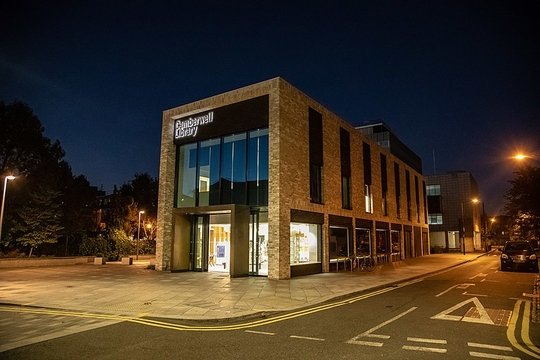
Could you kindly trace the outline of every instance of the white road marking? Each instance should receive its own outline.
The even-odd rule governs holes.
[[[476,352],[469,352],[469,355],[475,357],[492,359],[505,360],[522,360],[518,357],[517,357],[502,355],[484,353]]]
[[[407,341],[416,342],[430,343],[437,344],[447,344],[447,340],[441,339],[435,339],[421,338],[417,338],[407,337]]]
[[[480,302],[477,297],[473,297],[473,298],[466,300],[455,305],[431,317],[431,319],[444,320],[469,322],[487,324],[491,325],[495,325],[489,316],[487,312],[483,306]],[[471,302],[473,302],[479,314],[479,318],[454,315],[448,315],[458,309]]]
[[[375,334],[364,334],[363,337],[382,338],[380,339],[389,339],[390,337],[389,335]]]
[[[245,332],[250,333],[265,335],[271,335],[271,336],[275,335],[275,333],[267,332],[258,331],[250,330],[245,330]]]
[[[426,347],[414,346],[410,346],[404,345],[402,348],[402,349],[407,350],[418,351],[427,352],[442,353],[446,353],[447,351],[447,349],[435,348]]]
[[[489,274],[480,273],[478,274],[477,274],[474,276],[468,279],[472,279],[471,280],[476,278],[477,277],[484,277],[484,278]]]
[[[352,344],[368,346],[377,347],[381,347],[385,344],[378,342],[374,342],[355,340],[350,340],[346,343]]]
[[[366,331],[347,341],[347,343],[361,345],[382,347],[384,343],[376,342],[362,341],[357,339],[364,337],[381,338],[385,339],[389,339],[391,337],[388,335],[376,334],[372,334],[372,333],[389,324],[394,321],[395,321],[404,316],[417,309],[417,307],[413,307],[408,310],[404,312],[399,314],[392,318]]]
[[[488,295],[478,294],[474,294],[466,292],[463,292],[462,295],[472,296],[479,297],[488,297]]]
[[[503,351],[507,351],[512,352],[513,350],[512,348],[504,346],[493,345],[477,343],[467,342],[468,346],[473,347],[490,349]]]
[[[455,285],[440,293],[436,295],[435,296],[435,297],[439,297],[456,288],[459,289],[466,289],[471,286],[475,286],[475,284],[471,284],[465,283],[463,284],[459,284]]]
[[[308,337],[292,335],[291,334],[290,338],[302,339],[306,340],[321,341],[325,341],[325,339],[312,337]]]
[[[374,327],[366,331],[359,336],[365,336],[395,321],[413,311],[417,309],[417,307],[413,307],[408,310]]]

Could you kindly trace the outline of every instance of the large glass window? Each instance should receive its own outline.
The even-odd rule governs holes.
[[[268,129],[262,129],[249,132],[247,168],[248,201],[250,205],[268,205],[268,160],[269,156],[268,149]]]
[[[313,263],[320,263],[321,226],[317,224],[299,223],[292,222],[290,225],[290,265],[299,265]]]
[[[340,128],[340,147],[341,169],[341,175],[342,179],[341,183],[342,199],[342,207],[345,209],[352,209],[351,198],[351,189],[350,182],[351,172],[350,149],[350,136],[349,132],[342,128]]]
[[[223,137],[222,162],[222,203],[226,204],[231,203],[246,204],[246,133]]]
[[[196,205],[196,187],[197,153],[197,143],[180,146],[178,149],[178,162],[177,169],[178,167],[176,206],[179,207],[190,207]]]
[[[338,258],[353,256],[354,254],[353,246],[351,237],[349,235],[349,229],[341,227],[334,227],[330,227],[329,240],[329,256],[331,260]]]
[[[391,230],[390,234],[391,236],[391,250],[392,254],[400,254],[401,250],[400,237],[401,239],[400,231],[395,230]]]
[[[175,203],[177,207],[190,207],[223,204],[268,205],[269,149],[268,128],[208,140],[177,146],[177,186]]]
[[[309,107],[308,117],[309,131],[309,145],[310,187],[310,201],[316,203],[323,203],[322,181],[323,159],[323,137],[322,114]]]
[[[396,212],[396,216],[399,220],[401,217],[401,190],[400,175],[400,171],[399,164],[395,162],[394,165],[394,174],[395,194]]]
[[[356,255],[359,256],[366,256],[371,254],[371,242],[370,229],[358,228],[354,231],[356,231]]]
[[[199,165],[198,174],[199,180],[198,184],[199,194],[199,206],[219,204],[220,156],[220,139],[211,139],[200,143],[198,161]]]
[[[405,172],[406,192],[407,212],[407,218],[410,222],[412,219],[411,198],[411,190],[410,177],[410,173],[407,169]]]
[[[376,253],[379,254],[385,254],[388,252],[387,243],[387,231],[378,229],[376,231]]]

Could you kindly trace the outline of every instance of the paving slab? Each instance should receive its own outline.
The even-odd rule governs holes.
[[[136,262],[131,266],[112,264],[100,265],[84,264],[35,268],[24,268],[0,269],[0,303],[95,313],[137,317],[142,316],[197,320],[223,319],[253,315],[262,312],[287,311],[301,308],[359,292],[396,283],[446,269],[475,259],[483,254],[435,254],[378,266],[373,272],[345,271],[316,274],[284,280],[272,280],[262,277],[231,278],[221,273],[184,272],[180,273],[161,272],[147,269],[147,262]]]

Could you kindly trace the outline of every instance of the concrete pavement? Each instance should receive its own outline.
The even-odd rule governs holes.
[[[96,265],[90,264],[65,266],[0,269],[0,303],[31,306],[85,312],[137,317],[144,316],[178,319],[208,320],[248,316],[263,312],[285,311],[302,308],[354,293],[385,286],[449,268],[475,259],[484,254],[436,254],[379,266],[372,272],[344,271],[311,275],[285,280],[270,280],[264,277],[230,278],[227,274],[191,272],[178,273],[160,272],[147,269],[147,262],[141,261],[131,266],[118,264]]]

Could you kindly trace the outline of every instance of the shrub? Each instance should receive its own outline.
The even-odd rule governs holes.
[[[82,240],[79,251],[81,255],[85,256],[89,256],[108,257],[111,251],[108,240],[101,236],[95,237],[87,237]]]

